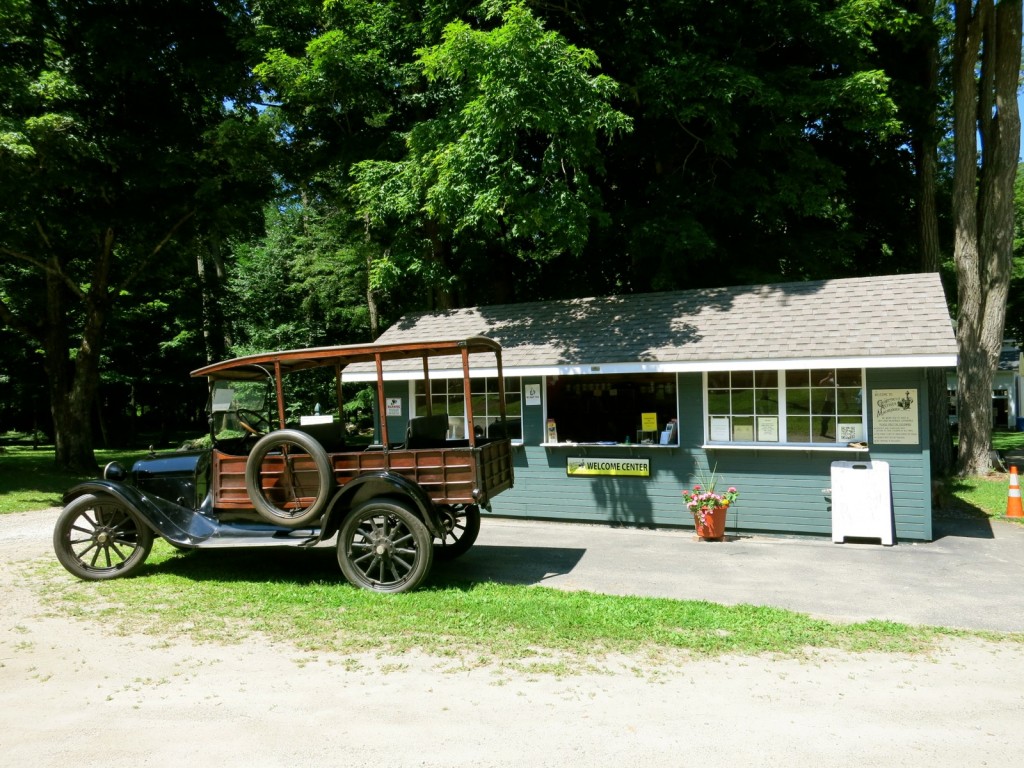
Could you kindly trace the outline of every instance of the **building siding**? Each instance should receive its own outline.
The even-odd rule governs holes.
[[[545,434],[544,407],[523,405],[524,444],[515,448],[515,487],[493,499],[490,515],[646,527],[693,527],[692,518],[682,502],[681,492],[714,469],[719,478],[719,490],[732,485],[740,489],[740,499],[729,511],[727,533],[783,533],[822,536],[831,536],[830,486],[832,462],[871,459],[889,462],[896,540],[931,540],[932,532],[927,390],[924,372],[919,369],[867,370],[865,383],[868,393],[877,389],[916,389],[920,444],[907,446],[870,444],[869,452],[747,449],[704,449],[702,376],[696,373],[678,374],[679,447],[611,446],[541,446]],[[566,460],[571,456],[641,457],[650,459],[651,477],[567,477]],[[392,442],[403,440],[410,407],[408,382],[389,382],[384,394],[402,399],[402,416],[387,419]],[[869,436],[874,434],[870,407],[868,415]],[[541,378],[524,378],[522,383],[542,383]]]
[[[586,446],[540,447],[543,430],[542,407],[524,408],[525,445],[516,448],[516,487],[493,500],[493,515],[651,527],[693,527],[692,519],[682,502],[681,491],[714,469],[719,478],[719,489],[734,485],[742,492],[739,500],[729,511],[728,532],[791,533],[824,536],[831,535],[830,487],[832,462],[871,459],[889,462],[896,536],[902,540],[928,540],[932,538],[927,406],[927,390],[923,373],[918,369],[867,370],[866,390],[904,388],[917,390],[920,446],[873,446],[867,454],[842,451],[740,449],[704,450],[702,377],[698,374],[681,374],[678,378],[680,438],[679,448],[648,448],[641,446]],[[566,458],[579,455],[650,458],[650,478],[618,477],[567,478]]]

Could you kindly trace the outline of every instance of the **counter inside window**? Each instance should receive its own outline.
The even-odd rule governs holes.
[[[639,447],[678,447],[676,376],[670,373],[645,373],[641,374],[601,374],[548,377],[546,389],[547,418],[544,446]]]

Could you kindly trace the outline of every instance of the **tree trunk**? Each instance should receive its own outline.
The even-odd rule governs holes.
[[[920,47],[921,85],[926,94],[927,106],[914,133],[913,147],[918,183],[917,199],[920,260],[922,272],[940,272],[941,254],[936,196],[938,180],[938,73],[939,57],[937,29],[930,27],[931,31]],[[927,370],[931,472],[934,477],[945,477],[953,467],[953,446],[948,415],[948,392],[945,369],[932,368]],[[935,0],[918,0],[917,11],[922,20],[934,19]]]
[[[55,462],[60,469],[82,473],[96,473],[97,465],[94,456],[90,414],[94,402],[98,379],[98,358],[95,350],[99,349],[105,317],[98,307],[86,303],[82,342],[73,360],[68,360],[68,344],[67,289],[59,275],[55,271],[47,274],[47,320],[44,341],[44,356],[50,389],[51,413],[54,425]]]
[[[956,0],[953,71],[955,164],[954,168],[953,213],[955,230],[954,253],[958,282],[958,404],[960,442],[957,471],[960,475],[979,475],[988,472],[992,425],[992,380],[1001,349],[1012,260],[1013,210],[1013,185],[1018,160],[1020,121],[1016,96],[1021,57],[1021,0],[995,4],[992,0]]]

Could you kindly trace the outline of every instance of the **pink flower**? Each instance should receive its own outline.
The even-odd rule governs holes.
[[[737,493],[737,489],[734,487],[729,487],[728,489],[728,493]]]

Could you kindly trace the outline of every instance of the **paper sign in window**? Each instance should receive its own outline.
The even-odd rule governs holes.
[[[714,416],[710,418],[710,439],[713,441],[729,441],[731,438],[730,421],[730,417],[716,417]]]
[[[778,442],[779,438],[779,421],[777,417],[757,417],[757,440],[764,442]]]

